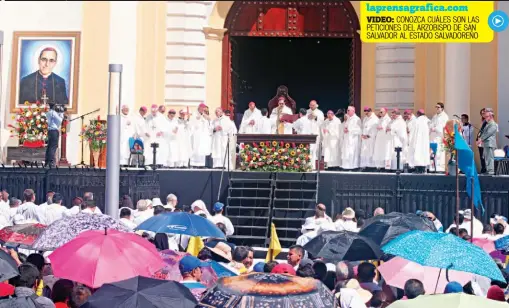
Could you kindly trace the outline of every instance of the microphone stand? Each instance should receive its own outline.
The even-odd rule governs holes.
[[[69,121],[69,126],[71,122],[77,120],[77,119],[81,119],[81,128],[85,127],[84,126],[84,120],[85,116],[95,113],[100,111],[100,108],[82,115],[77,117],[70,120]],[[83,166],[85,165],[84,160],[84,144],[82,140],[81,145],[81,161],[79,165]]]

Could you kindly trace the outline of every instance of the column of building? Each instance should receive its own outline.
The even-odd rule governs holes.
[[[376,66],[375,89],[375,108],[378,109],[383,107],[388,108],[410,109],[414,109],[414,82],[415,60],[415,46],[412,44],[377,44],[376,49]]]
[[[470,112],[470,56],[470,44],[450,43],[446,43],[445,48],[445,110],[450,119],[456,118],[455,115],[459,117],[464,113],[467,114]]]

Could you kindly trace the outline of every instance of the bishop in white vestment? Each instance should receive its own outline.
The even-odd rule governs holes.
[[[316,166],[314,162],[318,159],[318,145],[320,145],[321,141],[320,137],[321,129],[324,119],[324,113],[318,109],[318,104],[316,100],[312,100],[309,105],[309,109],[307,111],[307,115],[310,121],[311,125],[311,134],[317,135],[315,143],[310,145],[311,157],[312,166],[314,167]]]
[[[389,141],[390,137],[386,131],[387,126],[391,119],[387,113],[387,108],[381,108],[379,113],[380,117],[378,121],[377,130],[374,149],[373,158],[374,167],[380,169],[385,168],[386,153],[387,145]]]
[[[364,110],[365,116],[362,121],[361,149],[360,158],[360,168],[370,168],[375,167],[373,160],[373,157],[377,132],[377,128],[379,120],[370,107],[365,107]]]
[[[261,110],[261,116],[258,120],[257,124],[255,125],[257,126],[256,130],[258,134],[271,134],[273,131],[273,127],[271,119],[268,118],[268,110],[265,108]]]
[[[444,103],[437,103],[435,107],[436,109],[436,113],[433,117],[430,123],[430,143],[437,143],[437,152],[435,156],[436,172],[445,172],[445,158],[446,154],[444,150],[443,141],[444,133],[443,135],[445,125],[449,119],[448,115],[444,111]]]
[[[392,116],[393,120],[389,124],[386,129],[387,133],[390,137],[387,147],[386,152],[386,169],[397,170],[397,153],[394,148],[401,148],[400,157],[400,170],[406,162],[406,156],[408,145],[408,136],[406,123],[403,118],[400,111],[397,109],[392,110]]]
[[[176,137],[178,149],[178,154],[176,158],[176,168],[187,168],[189,165],[189,161],[192,153],[191,134],[189,130],[189,116],[183,109],[179,111],[179,118],[176,120],[177,124],[177,128]]]
[[[228,162],[224,159],[231,159],[231,151],[229,156],[227,156],[228,142],[229,138],[231,143],[235,141],[231,139],[236,131],[235,126],[231,119],[223,115],[223,111],[221,108],[217,108],[215,112],[217,118],[212,122],[213,131],[212,142],[212,152],[213,168],[227,168]],[[230,168],[233,168],[230,161]]]
[[[130,138],[136,136],[136,127],[134,122],[132,118],[129,114],[129,108],[127,105],[123,105],[121,110],[120,139],[120,165],[128,165],[129,163],[130,152],[129,141]]]
[[[169,128],[168,121],[164,115],[158,112],[158,105],[152,105],[151,109],[151,113],[146,120],[145,139],[144,143],[145,149],[144,148],[145,164],[148,165],[153,164],[153,149],[151,146],[152,143],[157,143],[158,147],[156,153],[156,165],[167,165],[168,155],[169,151],[168,150],[169,145],[166,136],[169,132]]]
[[[285,105],[285,98],[281,97],[278,102],[278,107],[273,109],[270,118],[273,122],[275,129],[273,132],[275,134],[293,134],[292,127],[293,127],[292,123],[285,122],[281,121],[282,116],[286,114],[290,115],[294,114],[291,109]]]
[[[192,116],[189,123],[190,127],[192,147],[192,155],[190,159],[190,165],[193,167],[205,167],[206,161],[206,156],[211,155],[211,147],[212,129],[209,116],[204,110],[208,107],[204,104],[200,104],[198,108],[197,114]]]
[[[333,111],[329,110],[327,113],[327,119],[323,122],[322,127],[322,144],[324,160],[327,168],[336,168],[341,166],[341,150],[343,135],[343,125],[340,119],[336,117]]]
[[[257,125],[259,121],[259,118],[262,116],[260,110],[256,107],[254,102],[250,102],[249,107],[244,113],[239,130],[241,134],[256,134],[257,132]]]
[[[430,144],[429,131],[429,120],[422,109],[417,112],[417,117],[414,122],[410,137],[409,146],[408,156],[419,173],[424,173],[425,169],[430,163],[430,149],[429,142]]]
[[[355,109],[353,106],[349,106],[347,111],[348,119],[344,124],[343,129],[344,134],[341,152],[341,168],[348,170],[355,169],[359,168],[360,162],[360,151],[361,141],[360,137],[362,133],[361,122],[360,118],[355,114]]]
[[[143,140],[145,136],[144,132],[146,124],[145,116],[147,112],[147,108],[143,106],[139,108],[139,112],[132,117],[135,126],[135,130],[136,136],[134,136]]]
[[[411,148],[410,148],[413,143],[412,137],[413,135],[413,130],[415,129],[416,119],[417,119],[411,110],[408,109],[404,111],[403,117],[405,121],[407,126],[408,142],[407,162],[410,168],[414,168],[413,156],[409,155]]]
[[[178,128],[177,129],[178,124],[176,116],[175,117],[176,113],[174,109],[170,109],[167,117],[169,130],[167,135],[169,148],[169,152],[167,165],[171,168],[177,167],[176,164],[177,164],[179,149],[179,145],[177,140]]]

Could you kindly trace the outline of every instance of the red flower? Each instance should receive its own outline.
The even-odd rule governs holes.
[[[296,170],[299,166],[297,164],[294,164],[293,166]]]
[[[296,145],[293,141],[292,143],[292,147],[295,148],[296,146]]]
[[[253,144],[253,147],[258,148],[259,147],[257,143],[255,141]]]
[[[282,147],[284,146],[284,142],[281,141],[280,144],[281,148]]]

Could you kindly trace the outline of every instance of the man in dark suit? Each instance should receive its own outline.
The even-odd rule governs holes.
[[[486,108],[484,114],[484,118],[486,122],[486,126],[482,131],[480,135],[478,144],[483,146],[483,153],[486,164],[486,170],[489,175],[494,175],[494,152],[497,146],[496,140],[498,129],[498,124],[494,120],[494,114],[492,108]]]
[[[53,72],[53,70],[57,62],[57,51],[53,48],[49,47],[42,50],[39,56],[38,62],[39,66],[39,70],[22,78],[20,83],[19,104],[22,105],[27,101],[31,103],[38,101],[45,103],[54,103],[64,105],[68,105],[68,99],[65,81],[64,79]]]
[[[483,153],[484,149],[482,146],[478,145],[478,149],[481,166],[481,170],[480,173],[486,173],[486,164],[485,162]],[[476,143],[479,144],[479,138],[485,128],[487,123],[484,118],[484,114],[485,108],[482,108],[480,112],[482,123],[482,125],[477,135]]]

